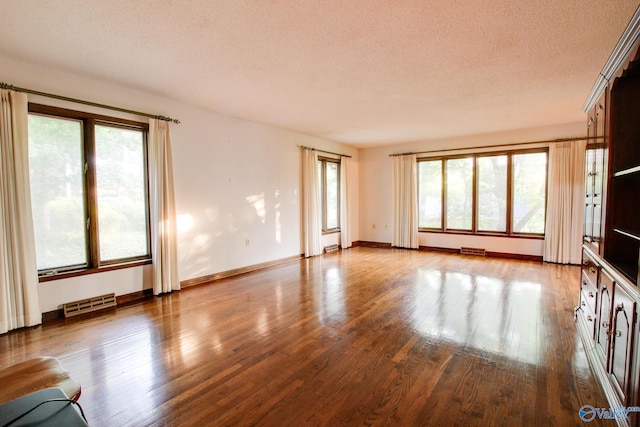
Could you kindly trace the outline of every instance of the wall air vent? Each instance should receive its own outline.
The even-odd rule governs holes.
[[[485,256],[485,249],[483,248],[477,248],[461,247],[460,250],[460,254],[467,255]]]
[[[334,252],[338,251],[339,247],[337,244],[332,244],[334,245],[331,245],[324,247],[324,252],[327,253]]]
[[[99,296],[67,303],[63,305],[64,315],[65,318],[87,313],[107,308],[116,306],[116,302],[115,293]]]

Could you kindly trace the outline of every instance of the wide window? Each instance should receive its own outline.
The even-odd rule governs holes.
[[[145,124],[37,105],[30,105],[29,122],[29,153],[31,194],[38,269],[41,275],[50,275],[79,270],[89,270],[108,265],[117,265],[150,258],[146,142],[147,128]]]
[[[340,181],[340,161],[327,158],[320,158],[318,161],[318,181],[322,202],[322,214],[323,224],[322,228],[323,232],[328,232],[339,231],[340,228],[339,217],[340,208],[339,203],[340,197],[339,193]]]
[[[540,236],[544,234],[546,205],[547,150],[472,154],[461,157],[449,157],[433,159],[419,159],[418,164],[418,188],[419,228],[425,231],[444,231],[485,234],[524,235]]]

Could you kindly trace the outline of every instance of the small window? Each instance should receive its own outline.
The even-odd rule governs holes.
[[[340,160],[325,158],[318,159],[318,172],[320,192],[322,201],[322,228],[323,232],[332,232],[340,230]]]

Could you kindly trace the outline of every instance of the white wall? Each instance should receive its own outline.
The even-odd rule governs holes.
[[[300,144],[353,156],[352,181],[352,236],[354,241],[359,240],[358,150],[349,146],[272,127],[229,117],[169,98],[0,56],[0,80],[18,86],[154,114],[160,114],[178,118],[182,123],[171,127],[177,212],[179,223],[178,249],[179,279],[186,280],[237,268],[299,255],[301,251],[300,200]],[[150,268],[146,266],[40,283],[41,308],[43,312],[54,310],[66,302],[110,292],[120,295],[150,288]],[[145,119],[30,95],[30,101],[144,121]],[[337,237],[325,236],[328,243]]]
[[[505,145],[535,141],[551,140],[560,138],[585,136],[586,123],[572,123],[550,127],[477,135],[433,141],[426,141],[372,148],[360,150],[359,164],[360,170],[360,240],[390,244],[392,237],[392,162],[390,154],[436,150],[444,150],[440,154],[444,154],[447,149],[472,148],[468,150],[455,152],[458,154],[466,152],[491,151],[496,148],[480,148],[492,145]],[[543,240],[463,235],[421,232],[419,236],[420,245],[437,247],[458,249],[462,246],[484,248],[488,251],[516,254],[542,256],[543,252]],[[538,144],[530,146],[548,146],[548,144]]]

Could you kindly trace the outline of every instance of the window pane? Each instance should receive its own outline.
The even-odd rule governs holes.
[[[320,197],[322,198],[322,194],[323,183],[322,185],[323,177],[323,162],[318,160],[317,165],[317,180],[318,192],[321,196]]]
[[[339,228],[339,208],[338,193],[339,185],[338,172],[339,164],[332,162],[326,162],[326,213],[327,223],[326,225],[328,230]]]
[[[547,174],[547,153],[534,153],[513,155],[513,232],[544,234],[545,222],[545,205]]]
[[[436,161],[424,161],[418,162],[418,177],[419,199],[419,228],[433,228],[442,229],[442,160]]]
[[[29,145],[30,180],[36,250],[37,266],[39,270],[54,269],[71,266],[87,266],[83,173],[82,123],[78,121],[48,117],[30,114],[28,123]]]
[[[446,204],[447,208],[446,217],[446,227],[450,229],[471,230],[472,226],[472,198],[473,176],[473,158],[464,158],[462,159],[453,159],[447,160],[446,170],[447,178]]]
[[[97,125],[95,129],[96,171],[98,202],[99,250],[101,261],[106,261],[148,255],[147,218],[144,139],[141,131],[103,126]]]
[[[478,188],[477,221],[477,228],[481,231],[491,231],[506,232],[506,204],[507,182],[507,155],[497,156],[477,157],[477,182]]]

